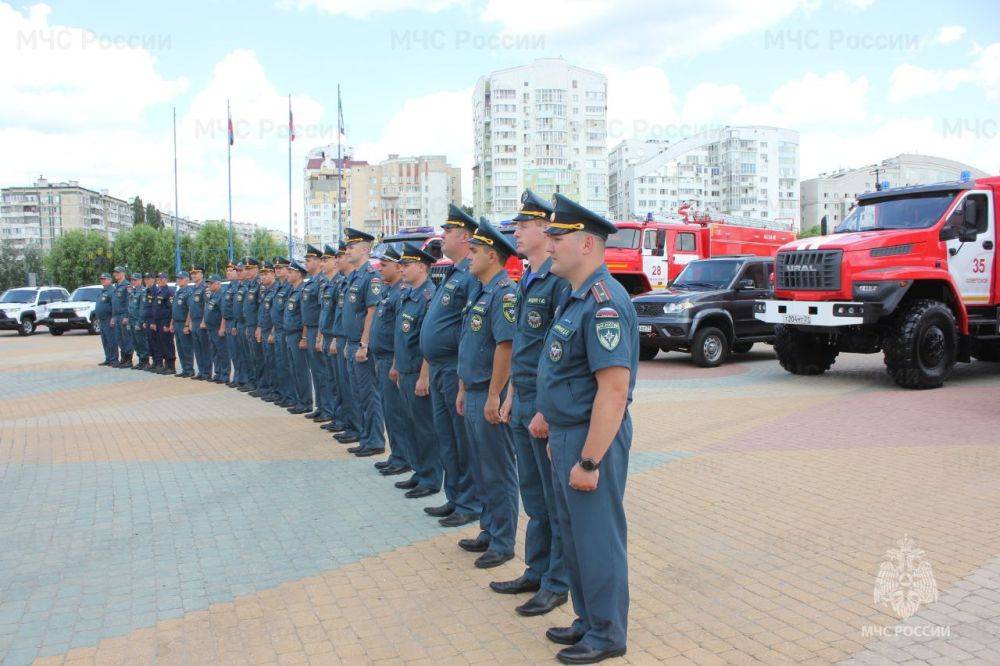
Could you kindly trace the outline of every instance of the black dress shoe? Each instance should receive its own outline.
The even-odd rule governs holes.
[[[275,404],[280,407],[285,408],[291,408],[296,407],[294,403],[288,400],[283,400]]]
[[[485,553],[475,560],[475,567],[482,569],[487,569],[499,566],[510,560],[514,557],[513,553],[502,554],[487,550]]]
[[[470,552],[478,552],[480,553],[488,551],[490,540],[479,537],[472,539],[462,539],[458,541],[458,546],[463,550]]]
[[[305,418],[313,419],[321,416],[322,412],[319,410],[314,410],[305,415]]]
[[[335,434],[341,433],[347,431],[347,427],[344,426],[335,422],[331,422],[323,426],[323,428]]]
[[[406,480],[397,482],[393,485],[397,488],[407,490],[412,490],[418,488],[419,484],[417,480],[412,478]]]
[[[546,638],[552,642],[563,645],[575,645],[583,638],[584,634],[575,630],[572,626],[568,627],[553,627],[547,630],[545,634]]]
[[[425,507],[424,512],[431,516],[441,518],[451,516],[454,512],[454,507],[447,503],[442,505],[434,507]]]
[[[435,494],[440,491],[435,489],[417,486],[417,487],[404,493],[404,497],[412,499],[426,497]]]
[[[360,436],[356,434],[348,432],[343,432],[345,433],[340,433],[333,436],[335,440],[343,444],[355,443],[360,441]]]
[[[566,603],[568,599],[568,594],[564,593],[560,594],[547,590],[541,589],[530,599],[525,603],[515,608],[515,610],[518,614],[526,617],[543,615]]]
[[[606,659],[623,656],[626,652],[626,648],[596,649],[581,643],[564,649],[557,653],[557,658],[559,662],[566,664],[590,664],[597,663]]]
[[[397,475],[413,471],[409,466],[392,466],[380,470],[380,474],[384,476],[390,476]]]
[[[495,582],[490,582],[490,588],[495,592],[503,594],[517,594],[529,592],[537,592],[540,588],[540,582],[531,578],[526,573],[516,579],[511,581]]]
[[[359,444],[357,446],[349,447],[347,450],[348,453],[355,454],[360,452],[364,450],[364,449],[363,445]]]
[[[320,415],[311,419],[317,423],[325,423],[333,420],[331,417],[324,415]]]
[[[381,461],[374,463],[374,468],[379,470],[384,469],[390,466],[390,464],[388,460],[384,461]]]
[[[332,421],[322,425],[320,428],[329,432],[342,432],[342,430],[333,430],[337,427],[335,425]]]
[[[439,520],[439,524],[446,527],[460,527],[479,520],[479,515],[475,514],[467,514],[454,512],[446,517]]]
[[[381,455],[385,453],[385,449],[383,448],[381,449],[368,449],[355,453],[355,456],[361,458],[367,457],[371,457],[377,455]]]
[[[305,413],[308,409],[301,407],[291,407],[286,410],[290,413],[296,415]]]

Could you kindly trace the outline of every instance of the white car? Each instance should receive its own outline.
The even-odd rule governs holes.
[[[50,310],[69,300],[69,295],[66,289],[56,286],[47,286],[43,287],[30,287],[9,289],[0,296],[0,330],[17,330],[19,335],[26,336],[34,333],[38,325],[47,325]]]
[[[74,291],[67,301],[58,303],[50,309],[46,323],[52,335],[60,335],[67,330],[74,329],[85,329],[94,336],[100,332],[100,322],[94,315],[96,304],[104,287],[97,285],[81,286]]]

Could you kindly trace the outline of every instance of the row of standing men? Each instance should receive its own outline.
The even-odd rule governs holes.
[[[134,274],[129,286],[122,266],[101,280],[105,290],[98,305],[106,364],[172,374],[179,356],[181,377],[223,383],[316,421],[359,458],[383,454],[388,443],[391,455],[374,465],[384,477],[412,473],[395,484],[409,498],[424,498],[444,489],[446,502],[423,510],[450,528],[478,522],[478,536],[459,540],[461,549],[479,554],[474,565],[491,569],[514,557],[519,495],[529,519],[525,539],[525,572],[514,580],[492,582],[489,587],[500,594],[534,593],[515,610],[522,615],[543,615],[572,598],[576,619],[571,627],[551,627],[545,636],[568,647],[557,655],[563,663],[593,663],[625,652],[628,603],[626,528],[623,499],[632,429],[628,411],[638,361],[638,330],[629,297],[603,264],[604,241],[616,228],[605,219],[557,193],[549,203],[528,190],[523,195],[513,244],[484,218],[477,221],[454,205],[443,225],[442,249],[452,263],[438,286],[429,276],[436,258],[409,242],[380,254],[378,270],[368,261],[374,236],[349,228],[339,246],[308,247],[304,260],[246,258],[227,267],[226,282],[197,266],[178,274],[176,290],[166,284],[166,275]],[[509,279],[503,265],[516,252],[529,263],[519,284]]]

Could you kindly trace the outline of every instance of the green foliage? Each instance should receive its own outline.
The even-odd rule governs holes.
[[[158,229],[163,228],[163,222],[160,213],[152,203],[146,204],[145,219],[146,224]]]
[[[43,284],[45,280],[44,270],[41,261],[41,253],[37,247],[30,246],[22,250],[17,249],[7,241],[0,240],[0,292],[15,287],[21,287],[28,284],[28,273],[36,273],[36,284]]]
[[[131,272],[156,272],[165,271],[172,272],[174,265],[174,232],[164,229],[158,229],[146,224],[141,224],[128,231],[120,233],[114,242],[113,251],[114,263],[123,265]]]
[[[79,286],[96,283],[101,272],[109,272],[113,266],[111,247],[103,234],[95,231],[72,230],[64,234],[54,241],[51,251],[46,256],[44,261],[48,276],[48,281],[60,285],[71,291]]]
[[[822,234],[820,225],[815,225],[800,232],[798,236],[799,239],[819,236]]]
[[[249,252],[250,256],[260,259],[265,259],[270,260],[275,256],[284,254],[287,248],[273,238],[269,232],[263,229],[256,229],[251,239]]]
[[[143,224],[146,222],[144,205],[140,197],[136,196],[132,201],[133,221],[133,225],[136,226]]]
[[[188,266],[192,261],[203,264],[207,275],[214,273],[224,274],[226,265],[229,259],[229,236],[227,224],[219,221],[207,221],[198,232],[191,241],[191,246],[184,258],[189,259]],[[246,247],[242,240],[237,235],[234,239],[234,256],[238,257],[246,255]]]

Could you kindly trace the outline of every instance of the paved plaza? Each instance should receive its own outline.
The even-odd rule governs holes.
[[[477,529],[444,529],[420,509],[443,501],[443,495],[408,501],[365,460],[356,459],[310,421],[220,385],[99,367],[99,339],[75,332],[56,339],[43,332],[27,339],[0,333],[0,663],[32,663],[552,663],[559,647],[543,638],[546,628],[571,622],[569,604],[544,617],[521,618],[512,609],[526,599],[490,592],[489,581],[513,578],[522,572],[523,519],[516,559],[495,570],[480,571],[455,543]],[[718,370],[699,369],[679,353],[642,363],[632,412],[635,423],[628,492],[631,605],[628,655],[612,663],[1000,663],[1000,365],[962,363],[944,389],[920,392],[899,389],[886,377],[880,356],[843,355],[829,375],[812,378],[787,376],[764,345]]]

